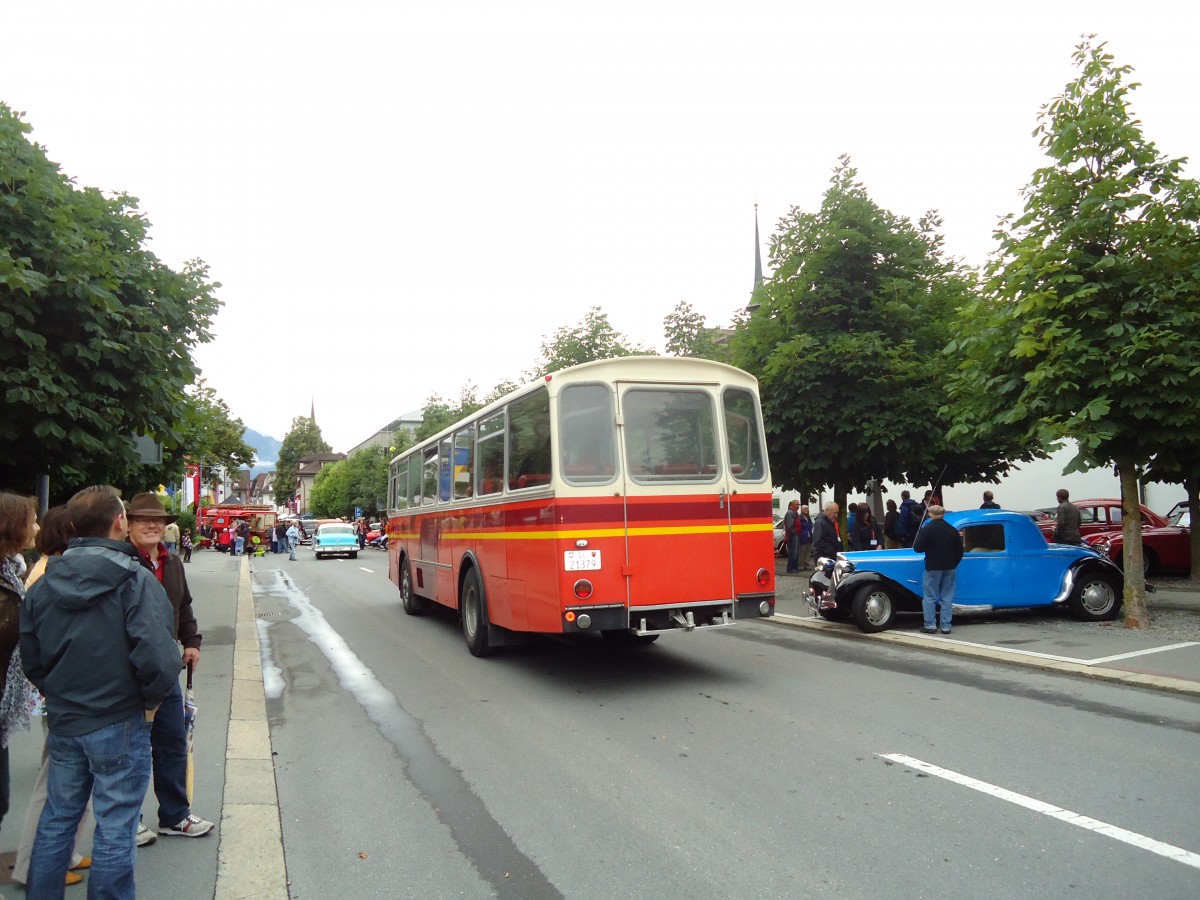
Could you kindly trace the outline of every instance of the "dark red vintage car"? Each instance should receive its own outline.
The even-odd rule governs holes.
[[[1109,499],[1088,499],[1072,501],[1079,510],[1081,520],[1080,530],[1085,542],[1088,536],[1122,529],[1123,512],[1121,499]],[[1049,507],[1038,510],[1048,517],[1036,522],[1048,541],[1052,541],[1056,525],[1057,507]],[[1165,518],[1142,505],[1141,510],[1143,528],[1167,526],[1168,522]]]
[[[1146,573],[1153,571],[1191,571],[1190,513],[1186,503],[1180,503],[1170,512],[1165,525],[1144,528],[1142,533],[1143,549],[1143,568]],[[1121,531],[1112,531],[1084,537],[1085,542],[1120,566],[1123,562],[1124,537]]]

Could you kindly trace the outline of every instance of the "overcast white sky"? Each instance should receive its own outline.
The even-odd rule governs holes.
[[[662,319],[682,299],[720,326],[745,304],[752,286],[754,203],[759,202],[763,245],[789,206],[816,209],[839,154],[849,152],[875,202],[909,218],[940,209],[949,250],[976,265],[985,261],[997,216],[1020,209],[1019,191],[1043,160],[1031,135],[1039,109],[1075,76],[1070,54],[1082,33],[1097,33],[1143,85],[1132,97],[1148,137],[1168,156],[1199,155],[1197,6],[1172,2],[1011,2],[1003,4],[859,2],[502,2],[81,2],[40,2],[6,8],[0,99],[25,114],[35,138],[77,183],[136,195],[152,225],[152,250],[170,266],[203,257],[223,286],[215,340],[198,353],[204,375],[246,425],[279,438],[315,403],[318,424],[335,450],[346,450],[436,391],[451,399],[470,381],[483,393],[534,365],[542,339],[599,305],[631,339],[662,349]]]

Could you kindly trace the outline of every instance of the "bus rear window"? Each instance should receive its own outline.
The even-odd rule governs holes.
[[[582,384],[565,387],[559,397],[559,422],[561,475],[571,484],[597,484],[610,482],[616,476],[615,419],[612,389],[605,385]]]
[[[626,464],[630,475],[636,482],[697,481],[714,481],[718,473],[712,396],[700,390],[631,388],[622,397]]]
[[[760,481],[765,472],[765,455],[762,444],[757,402],[753,394],[741,388],[728,388],[723,395],[723,401],[728,451],[731,473],[738,481]]]

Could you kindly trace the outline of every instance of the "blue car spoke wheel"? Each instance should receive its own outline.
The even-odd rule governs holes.
[[[1068,600],[1068,604],[1073,614],[1084,621],[1099,621],[1112,619],[1119,613],[1123,602],[1119,583],[1111,574],[1101,573],[1086,573],[1079,577]]]
[[[863,632],[876,633],[890,628],[894,622],[895,614],[895,602],[889,590],[881,585],[869,585],[858,592],[853,601],[852,614],[856,623]]]

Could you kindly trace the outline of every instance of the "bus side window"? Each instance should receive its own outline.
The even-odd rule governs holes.
[[[432,506],[437,502],[439,478],[438,449],[437,445],[432,445],[426,449],[423,465],[423,475],[422,506]]]
[[[453,495],[455,499],[463,499],[473,497],[473,490],[475,459],[475,428],[473,424],[457,432],[454,438],[453,463]]]
[[[508,488],[512,490],[549,483],[551,455],[550,424],[548,392],[542,389],[512,402],[509,407],[508,448]]]
[[[421,454],[414,452],[408,458],[407,463],[408,467],[407,488],[409,494],[408,507],[415,508],[422,505],[423,464]]]
[[[483,496],[499,494],[503,489],[504,453],[505,413],[502,411],[479,422],[477,442],[477,473],[478,481],[477,494]]]

